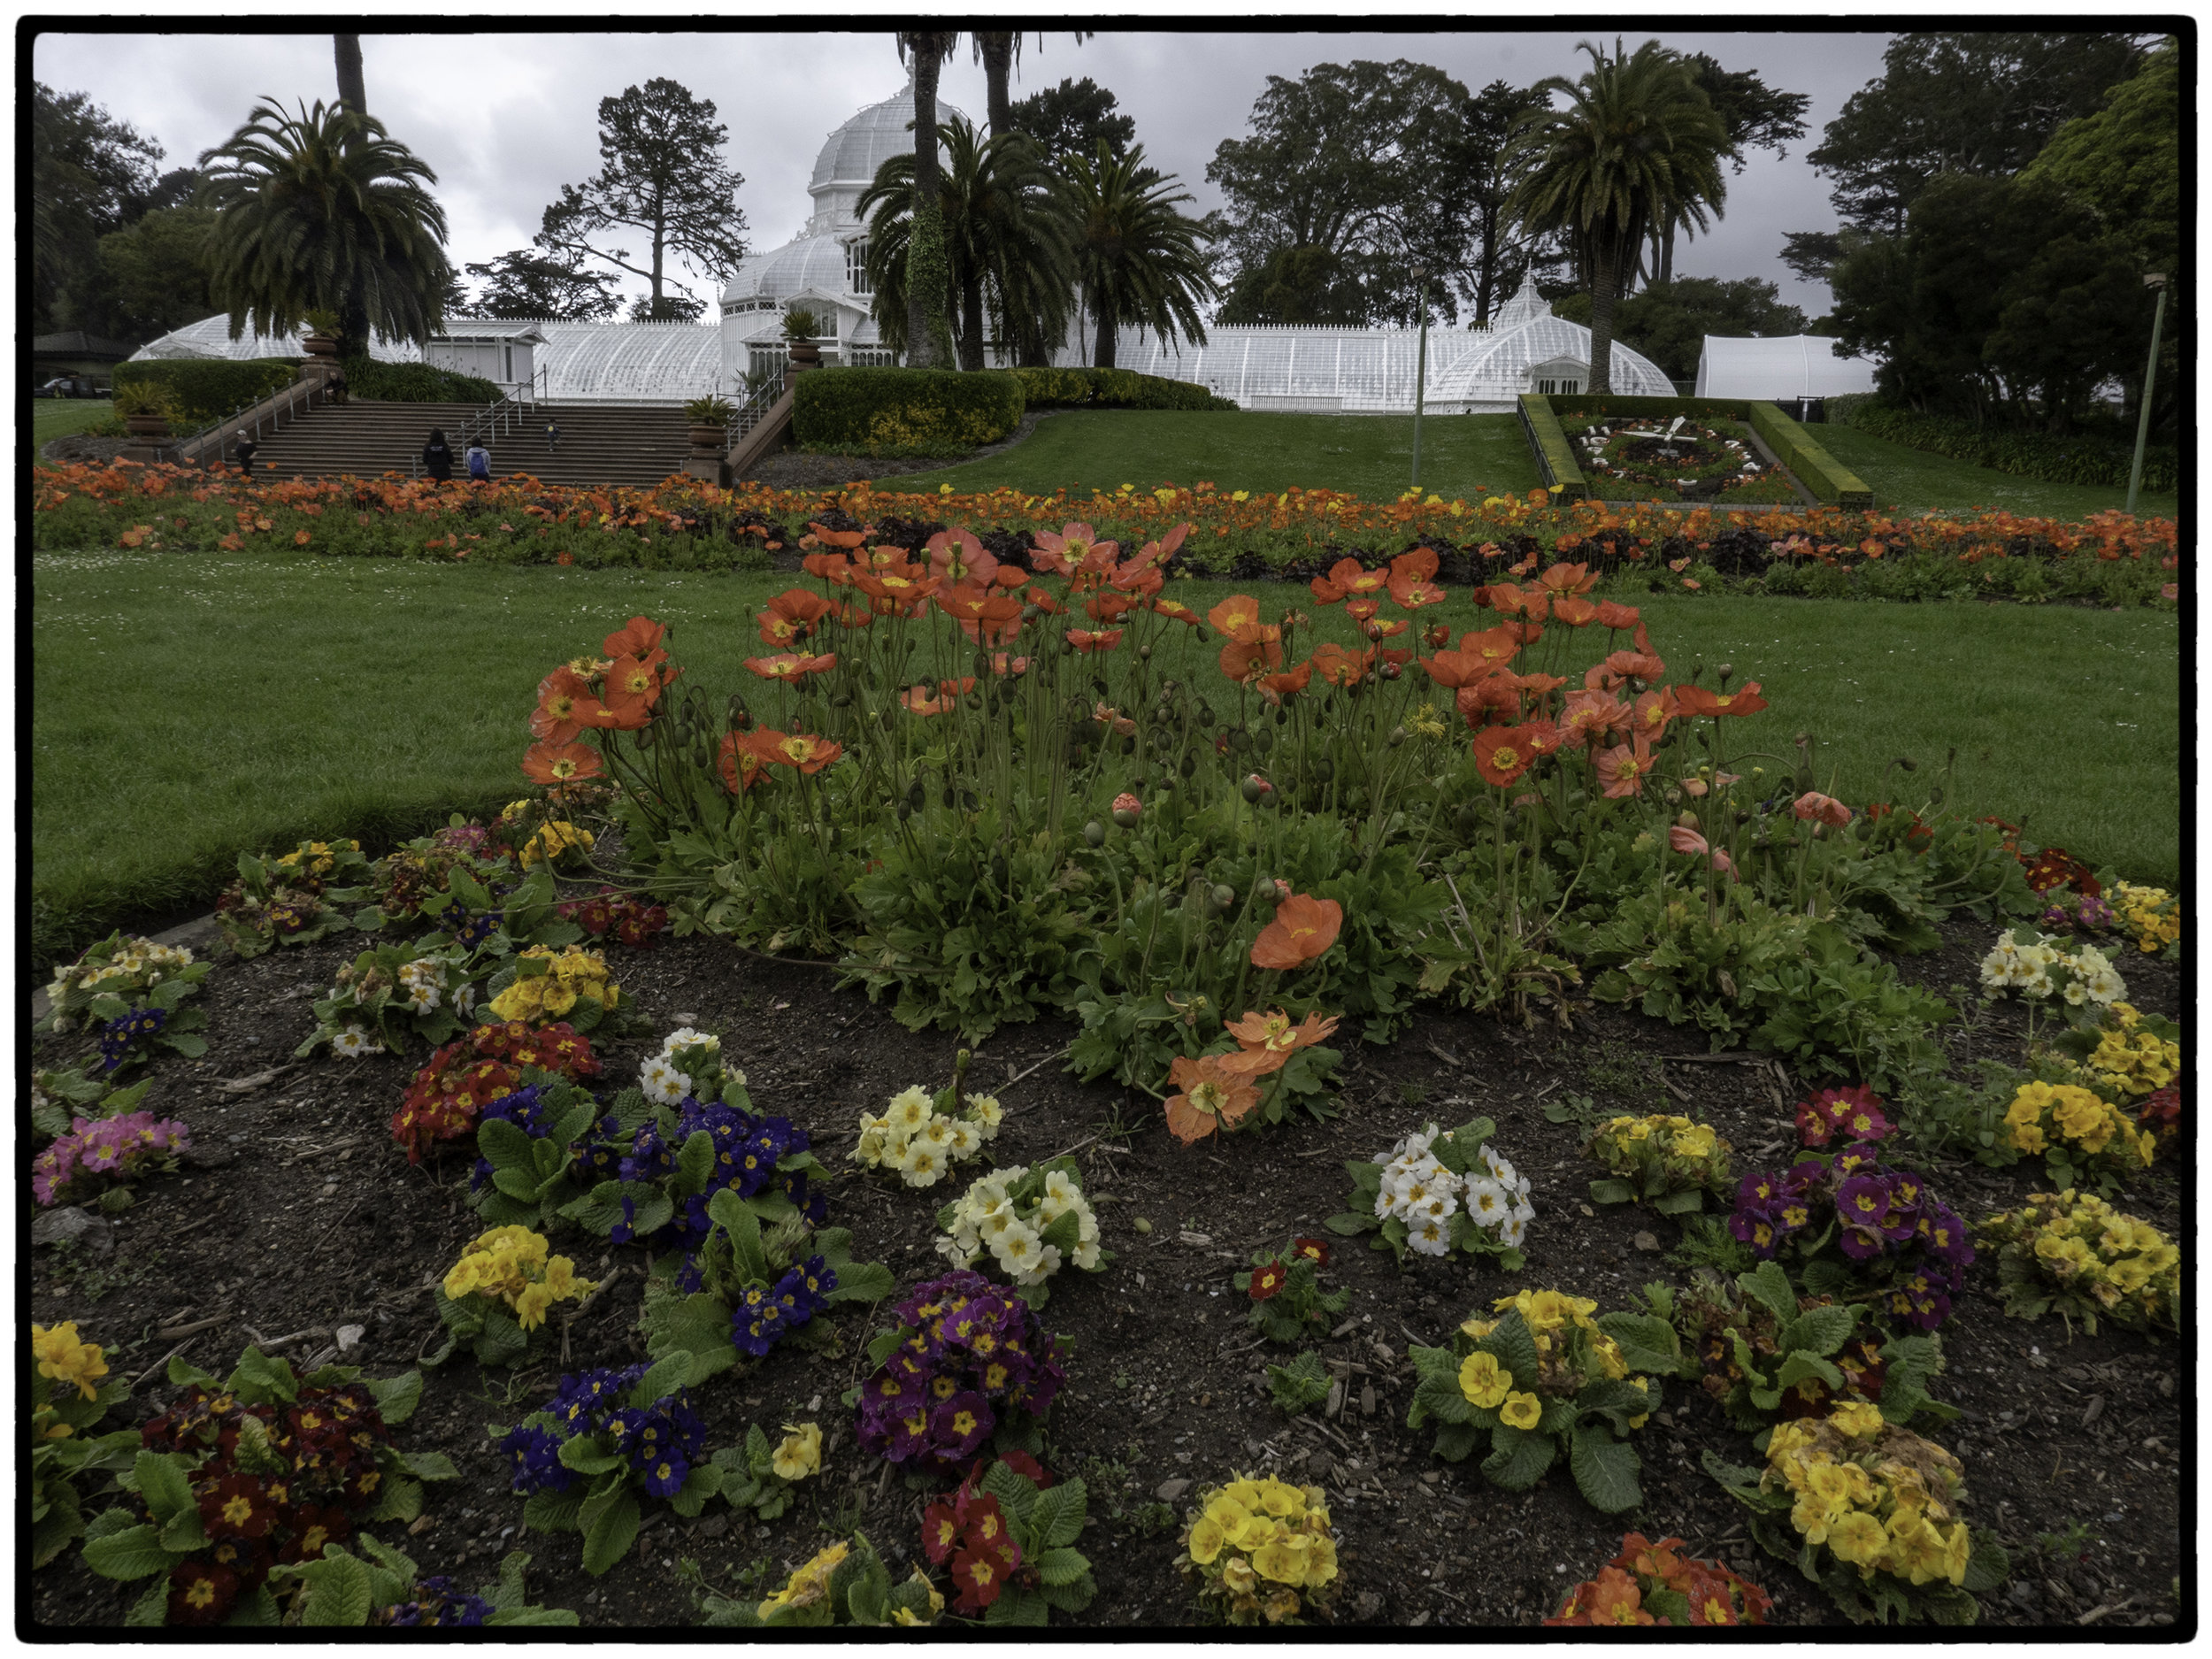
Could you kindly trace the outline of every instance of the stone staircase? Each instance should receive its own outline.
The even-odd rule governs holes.
[[[540,403],[521,409],[507,432],[493,432],[488,442],[495,480],[525,472],[548,484],[652,486],[681,471],[688,452],[687,423],[675,404]],[[460,434],[481,411],[481,405],[437,403],[371,402],[356,399],[341,407],[317,406],[292,424],[263,436],[255,460],[255,472],[280,478],[349,475],[372,479],[390,471],[407,475],[434,426],[442,428],[455,450],[455,477],[465,476]],[[561,428],[560,445],[549,452],[543,434],[549,418]]]

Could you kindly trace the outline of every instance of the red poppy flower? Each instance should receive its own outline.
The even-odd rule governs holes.
[[[539,705],[530,717],[529,726],[533,737],[553,743],[565,743],[574,739],[581,729],[606,725],[605,710],[584,677],[567,665],[562,665],[542,680],[538,689]]]
[[[1640,611],[1635,608],[1608,601],[1598,605],[1596,619],[1599,625],[1611,631],[1627,630],[1638,626],[1640,619]]]
[[[765,775],[767,764],[750,749],[741,748],[739,735],[726,733],[721,740],[718,763],[720,776],[732,794],[741,795]]]
[[[1273,919],[1259,933],[1249,954],[1252,965],[1285,971],[1301,966],[1323,956],[1335,943],[1342,926],[1342,908],[1336,901],[1295,894],[1279,905]]]
[[[1598,607],[1588,601],[1578,596],[1566,596],[1554,599],[1551,612],[1554,618],[1575,628],[1583,627],[1595,619],[1598,614]]]
[[[1272,706],[1279,706],[1284,696],[1304,692],[1309,687],[1313,669],[1313,663],[1309,659],[1294,670],[1262,675],[1254,683],[1262,696]]]
[[[1072,628],[1065,631],[1065,637],[1069,645],[1079,654],[1093,654],[1112,649],[1118,646],[1123,637],[1124,630],[1117,628],[1097,633]]]
[[[1258,631],[1263,626],[1258,602],[1250,595],[1239,594],[1223,600],[1208,612],[1207,618],[1213,627],[1229,640],[1256,640],[1264,636]]]
[[[1357,685],[1374,664],[1373,650],[1355,653],[1331,641],[1316,649],[1310,660],[1311,667],[1330,685],[1348,689]]]
[[[533,780],[548,786],[577,782],[602,775],[600,756],[588,746],[572,742],[564,743],[537,742],[526,751],[521,767]]]
[[[834,653],[811,657],[795,653],[780,653],[765,658],[755,657],[745,659],[744,666],[757,676],[766,679],[795,681],[809,674],[825,672],[833,666],[836,659]]]
[[[1647,743],[1640,736],[1631,743],[1601,750],[1595,756],[1594,770],[1603,786],[1602,794],[1606,798],[1624,798],[1640,795],[1650,769],[1651,755]]]
[[[1492,726],[1476,734],[1471,748],[1481,777],[1494,786],[1507,788],[1516,784],[1537,757],[1534,749],[1525,740],[1517,726]]]
[[[844,554],[815,552],[804,556],[801,562],[803,570],[835,586],[842,587],[850,585],[851,561]]]
[[[1718,693],[1693,685],[1677,687],[1677,698],[1680,715],[1689,718],[1706,716],[1747,715],[1765,710],[1770,704],[1760,695],[1761,685],[1755,681],[1732,693]]]
[[[1394,582],[1401,580],[1427,581],[1434,578],[1439,567],[1439,557],[1434,549],[1425,546],[1417,546],[1394,557],[1389,565],[1389,574]]]
[[[1249,1280],[1249,1297],[1255,1301],[1270,1300],[1281,1290],[1287,1279],[1287,1271],[1280,1262],[1274,1262],[1254,1271]]]

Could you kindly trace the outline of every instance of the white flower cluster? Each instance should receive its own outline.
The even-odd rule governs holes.
[[[119,982],[131,982],[147,990],[194,963],[195,957],[190,949],[164,945],[144,936],[123,936],[114,954],[104,963],[85,960],[59,968],[46,990],[50,1003],[58,1007],[72,991],[96,992]],[[56,1019],[53,1029],[67,1033],[75,1023],[65,1017]]]
[[[726,1070],[722,1064],[720,1038],[687,1027],[679,1027],[664,1039],[659,1052],[641,1064],[640,1087],[649,1103],[673,1105],[688,1097],[701,1100],[719,1099],[726,1081],[744,1088],[747,1080],[741,1071]]]
[[[1042,1194],[1025,1208],[1011,1194],[1028,1172],[1027,1166],[1011,1166],[979,1178],[941,1221],[949,1233],[938,1240],[937,1249],[959,1267],[972,1266],[987,1248],[1017,1286],[1039,1285],[1062,1266],[1062,1251],[1042,1241],[1043,1232],[1064,1215],[1072,1210],[1078,1220],[1078,1241],[1071,1258],[1075,1267],[1092,1271],[1099,1266],[1099,1232],[1094,1215],[1077,1184],[1057,1169],[1046,1174]]]
[[[965,1095],[965,1113],[957,1117],[941,1111],[926,1089],[918,1084],[893,1097],[882,1117],[862,1114],[858,1142],[849,1157],[864,1167],[894,1169],[901,1173],[907,1186],[918,1188],[935,1185],[953,1164],[975,1157],[996,1133],[1004,1113],[995,1097],[986,1094]]]
[[[464,971],[450,953],[423,956],[402,964],[397,971],[398,987],[403,995],[406,1010],[412,1015],[427,1014],[438,1009],[447,995],[451,995],[455,1014],[465,1018],[472,1015],[476,1001],[476,985],[462,977]]]
[[[2042,1000],[2058,992],[2070,1005],[2079,1007],[2090,1002],[2105,1007],[2127,997],[2125,982],[2100,949],[2085,944],[2078,945],[2062,936],[2039,933],[2032,942],[2008,933],[2001,936],[1980,966],[1981,984],[1993,990],[2016,989],[2023,996]]]
[[[1409,1247],[1419,1253],[1441,1256],[1450,1250],[1450,1219],[1463,1208],[1472,1225],[1494,1233],[1505,1245],[1518,1248],[1535,1213],[1528,1197],[1532,1184],[1487,1143],[1479,1150],[1486,1174],[1455,1175],[1431,1151],[1440,1133],[1433,1123],[1394,1144],[1385,1163],[1375,1207],[1379,1217],[1402,1219],[1409,1228]]]
[[[376,1035],[361,1026],[349,1025],[340,1029],[331,1040],[331,1048],[334,1055],[349,1058],[358,1058],[369,1055],[387,1052],[386,1045]]]

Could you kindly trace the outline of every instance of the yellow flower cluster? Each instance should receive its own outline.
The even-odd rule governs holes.
[[[961,1116],[940,1112],[930,1092],[917,1084],[892,1097],[883,1115],[861,1114],[859,1136],[850,1160],[871,1168],[887,1168],[900,1172],[908,1187],[922,1187],[935,1184],[952,1165],[979,1155],[985,1144],[995,1138],[1004,1113],[995,1095],[970,1094],[964,1096]]]
[[[2068,1189],[2061,1194],[2031,1194],[2022,1210],[1992,1217],[1978,1230],[2001,1247],[2016,1247],[2031,1253],[2039,1273],[2062,1291],[2085,1299],[2125,1323],[2146,1324],[2177,1330],[2179,1250],[2155,1225],[2116,1210],[2099,1199]]]
[[[1610,1168],[1623,1168],[1633,1164],[1647,1147],[1656,1149],[1660,1155],[1697,1164],[1729,1148],[1709,1125],[1696,1124],[1685,1116],[1652,1115],[1640,1118],[1617,1116],[1600,1127],[1593,1140],[1593,1152]]]
[[[785,1438],[772,1453],[772,1465],[774,1474],[783,1480],[794,1482],[820,1471],[822,1462],[822,1433],[818,1424],[810,1423],[802,1425],[784,1425]]]
[[[1628,1380],[1649,1396],[1653,1387],[1646,1377],[1631,1377],[1619,1345],[1592,1319],[1596,1302],[1552,1290],[1524,1290],[1494,1302],[1494,1312],[1517,1311],[1532,1334],[1539,1356],[1539,1377],[1517,1379],[1487,1354],[1476,1353],[1463,1362],[1458,1377],[1463,1395],[1475,1406],[1499,1409],[1502,1420],[1517,1428],[1532,1431],[1541,1417],[1542,1394],[1573,1395],[1586,1379],[1563,1367],[1575,1332],[1584,1333],[1601,1375],[1609,1380]],[[1494,1332],[1498,1321],[1470,1320],[1462,1323],[1461,1333],[1477,1341]],[[1640,1428],[1648,1418],[1647,1411],[1630,1418],[1630,1428]]]
[[[1781,1424],[1772,1432],[1762,1490],[1786,1489],[1794,1496],[1791,1523],[1810,1545],[1824,1546],[1859,1571],[1863,1580],[1882,1571],[1919,1586],[1939,1580],[1961,1585],[1972,1551],[1967,1528],[1955,1512],[1964,1490],[1959,1463],[1946,1449],[1905,1430],[1885,1425],[1878,1406],[1862,1403],[1838,1408],[1823,1423],[1808,1419]]]
[[[2178,941],[2182,927],[2178,902],[2168,890],[2122,882],[2117,883],[2108,897],[2119,923],[2135,941],[2142,952],[2149,954]]]
[[[2111,1148],[2121,1162],[2131,1157],[2147,1168],[2154,1159],[2155,1136],[2135,1129],[2120,1110],[2087,1089],[2070,1085],[2035,1081],[2020,1086],[2005,1118],[2014,1148],[2030,1155],[2049,1149],[2055,1141],[2068,1143],[2092,1158]]]
[[[494,1017],[501,1020],[519,1020],[534,1024],[557,1020],[568,1015],[580,999],[593,1001],[610,1010],[618,1005],[619,991],[601,953],[572,946],[557,952],[548,947],[533,946],[521,952],[523,957],[549,960],[549,969],[541,975],[518,978],[488,1004]]]
[[[566,820],[554,820],[542,825],[518,850],[518,856],[522,867],[526,870],[541,861],[557,864],[570,852],[590,850],[596,843],[592,833]]]
[[[144,936],[123,936],[115,950],[102,963],[88,953],[86,958],[61,969],[48,987],[49,1000],[58,1004],[72,990],[94,991],[126,980],[148,989],[190,966],[196,958],[189,949],[164,945]]]
[[[2175,1080],[2181,1070],[2180,1043],[2162,1038],[2147,1027],[2131,1004],[2114,1003],[2098,1046],[2085,1063],[2098,1079],[2129,1095],[2145,1097]]]
[[[784,1586],[757,1606],[757,1615],[765,1620],[775,1610],[786,1607],[808,1607],[821,1602],[828,1594],[830,1577],[849,1553],[849,1546],[842,1540],[827,1547],[792,1574]]]
[[[1218,1597],[1231,1623],[1285,1623],[1317,1600],[1326,1600],[1339,1574],[1337,1551],[1323,1491],[1317,1486],[1299,1487],[1271,1477],[1256,1480],[1235,1475],[1225,1487],[1206,1494],[1184,1540],[1189,1567],[1199,1574],[1203,1590]]]
[[[505,1302],[525,1332],[538,1328],[552,1303],[589,1294],[594,1283],[576,1277],[572,1262],[564,1255],[549,1257],[545,1237],[520,1225],[507,1225],[488,1231],[470,1245],[443,1280],[445,1296],[456,1302],[471,1294],[480,1294]]]
[[[317,878],[330,874],[336,867],[335,853],[342,849],[349,852],[358,852],[361,845],[357,840],[349,840],[341,844],[311,841],[303,843],[299,849],[270,860],[270,868],[289,874]]]
[[[34,1324],[32,1348],[38,1374],[58,1382],[74,1385],[87,1401],[96,1396],[98,1381],[109,1373],[101,1346],[80,1340],[76,1324],[73,1320],[49,1328]]]

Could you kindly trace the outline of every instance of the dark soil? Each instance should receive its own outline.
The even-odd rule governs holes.
[[[760,462],[755,476],[744,481],[778,488],[795,489],[831,489],[908,474],[937,471],[996,456],[1025,440],[1041,421],[1058,411],[1025,412],[1014,430],[1002,440],[954,457],[874,457],[823,454],[790,447]]]
[[[1701,1471],[1700,1453],[1757,1461],[1700,1391],[1677,1385],[1640,1436],[1645,1507],[1609,1520],[1586,1505],[1563,1471],[1515,1497],[1430,1455],[1428,1432],[1406,1430],[1410,1344],[1440,1342],[1465,1315],[1523,1286],[1563,1287],[1612,1309],[1652,1279],[1681,1279],[1675,1224],[1632,1207],[1591,1208],[1577,1125],[1548,1121],[1544,1106],[1586,1094],[1600,1112],[1673,1106],[1709,1118],[1735,1146],[1739,1169],[1785,1162],[1799,1082],[1764,1056],[1707,1056],[1693,1033],[1602,1008],[1526,1032],[1484,1017],[1432,1009],[1388,1049],[1349,1048],[1340,1118],[1180,1148],[1147,1098],[1070,1081],[1051,1059],[1072,1033],[1053,1022],[1002,1030],[979,1050],[970,1087],[997,1087],[1010,1115],[994,1150],[1002,1164],[1076,1154],[1115,1262],[1102,1274],[1062,1273],[1042,1320],[1065,1347],[1070,1382],[1051,1417],[1048,1465],[1090,1483],[1089,1554],[1102,1590],[1085,1625],[1194,1624],[1200,1617],[1174,1567],[1184,1495],[1234,1471],[1279,1472],[1326,1487],[1343,1549],[1342,1621],[1401,1626],[1532,1624],[1615,1553],[1623,1530],[1677,1534],[1770,1587],[1779,1624],[1839,1625],[1841,1617],[1788,1566],[1751,1550],[1740,1508]],[[172,1398],[161,1365],[173,1348],[219,1373],[248,1342],[290,1336],[287,1355],[303,1363],[341,1323],[369,1327],[361,1362],[379,1376],[403,1371],[441,1338],[427,1292],[480,1225],[463,1202],[469,1156],[410,1169],[386,1127],[419,1055],[311,1060],[247,1094],[217,1087],[282,1064],[311,1028],[310,1003],[360,941],[342,940],[219,965],[203,988],[212,1047],[203,1063],[162,1058],[149,1105],[188,1123],[198,1143],[184,1171],[147,1181],[105,1250],[40,1249],[31,1262],[33,1319],[74,1319],[123,1377],[146,1373],[127,1411],[139,1421]],[[871,1319],[841,1312],[841,1355],[829,1360],[786,1348],[695,1392],[715,1445],[811,1417],[826,1428],[826,1472],[774,1525],[743,1525],[717,1503],[698,1521],[652,1520],[631,1561],[596,1581],[581,1572],[577,1536],[527,1535],[484,1425],[517,1420],[567,1371],[639,1357],[640,1253],[589,1251],[581,1270],[626,1269],[549,1357],[516,1372],[484,1374],[464,1354],[427,1375],[424,1403],[398,1443],[448,1452],[461,1469],[411,1529],[380,1528],[423,1567],[473,1587],[518,1544],[532,1552],[532,1599],[579,1610],[587,1627],[681,1625],[695,1616],[682,1561],[718,1590],[764,1594],[746,1571],[765,1563],[770,1583],[857,1523],[902,1571],[916,1558],[922,1495],[857,1449],[839,1394],[856,1379]],[[2178,1633],[2185,1388],[2177,1346],[2005,1318],[1986,1261],[1942,1333],[1949,1363],[1936,1392],[1965,1415],[1936,1435],[1966,1463],[1970,1521],[2012,1550],[2012,1583],[1983,1599],[1984,1623]],[[933,1213],[954,1191],[887,1186],[844,1164],[858,1116],[910,1083],[943,1081],[954,1041],[910,1033],[825,973],[695,939],[611,958],[657,1035],[680,1022],[718,1027],[757,1104],[806,1126],[828,1164],[831,1223],[853,1228],[856,1257],[888,1262],[904,1289],[938,1271]],[[1291,1354],[1261,1345],[1229,1280],[1256,1250],[1318,1232],[1349,1189],[1341,1165],[1432,1119],[1450,1125],[1481,1112],[1497,1119],[1500,1146],[1535,1183],[1528,1267],[1521,1275],[1417,1258],[1406,1272],[1359,1240],[1341,1245],[1323,1282],[1352,1289],[1351,1313],[1318,1351],[1347,1385],[1341,1416],[1287,1417],[1267,1402],[1261,1371]],[[51,1631],[118,1623],[134,1592],[94,1577],[70,1554],[37,1576],[26,1602],[35,1626]],[[1976,1220],[2039,1186],[2040,1168],[1935,1164],[1908,1155],[1952,1206]],[[1934,988],[1971,982],[1990,928],[1965,924],[1905,971]],[[2003,1007],[1956,1036],[1959,1056],[2019,1055],[2019,1013]],[[2177,1233],[2179,1185],[2163,1163],[2118,1202]],[[2123,967],[2138,1007],[2179,1013],[2177,971],[2133,958]],[[643,1039],[604,1047],[608,1082],[634,1078]],[[42,1064],[89,1046],[60,1041]]]

